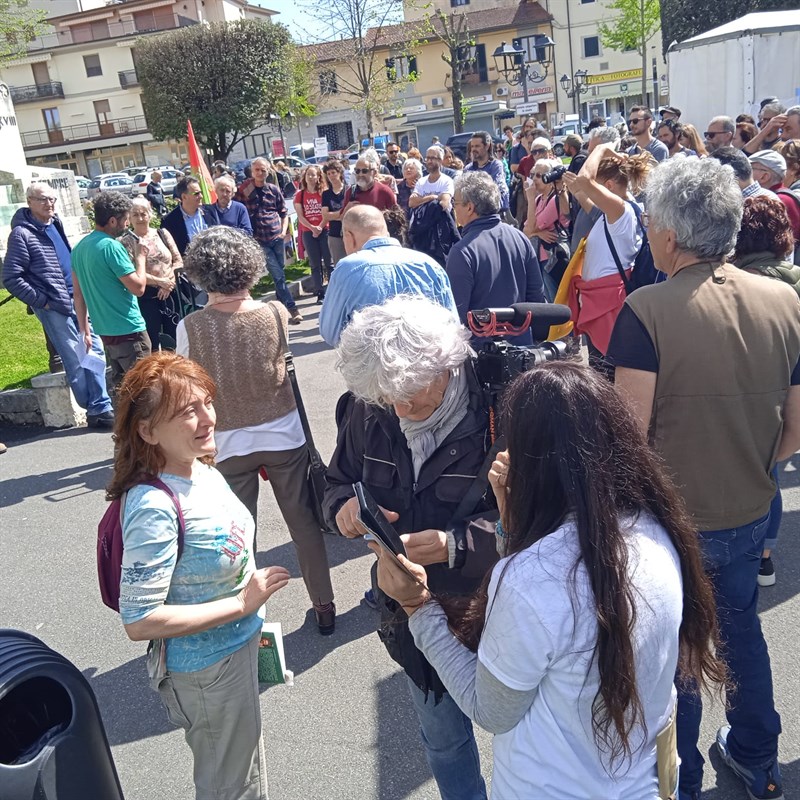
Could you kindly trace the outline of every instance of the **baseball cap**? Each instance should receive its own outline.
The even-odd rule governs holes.
[[[664,113],[671,113],[677,117],[681,117],[681,110],[676,107],[672,106],[664,106],[659,109],[659,113],[663,116]]]
[[[547,138],[543,137],[537,137],[532,141],[531,145],[531,149],[538,148],[543,148],[548,152],[552,149],[552,144]]]
[[[773,150],[762,150],[751,155],[749,159],[752,164],[759,164],[782,178],[786,175],[786,162],[783,156],[779,153]]]

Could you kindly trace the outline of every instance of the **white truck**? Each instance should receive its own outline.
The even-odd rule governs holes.
[[[800,11],[794,10],[752,13],[732,22],[670,46],[668,53],[670,104],[682,110],[681,120],[695,125],[701,133],[712,117],[722,115],[734,117],[743,112],[757,117],[761,100],[776,96],[786,107],[800,103]]]

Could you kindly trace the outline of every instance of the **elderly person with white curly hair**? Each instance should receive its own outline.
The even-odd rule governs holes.
[[[408,158],[403,164],[402,169],[403,175],[403,179],[397,183],[397,200],[398,204],[403,210],[407,218],[410,218],[411,210],[409,203],[410,197],[416,186],[418,181],[422,178],[423,172],[422,164],[418,159],[412,158]]]
[[[489,412],[475,372],[468,334],[451,312],[424,297],[401,295],[357,311],[342,333],[338,348],[339,368],[350,392],[341,398],[337,407],[338,441],[330,464],[324,506],[328,520],[344,535],[352,538],[364,535],[352,484],[362,481],[400,534],[410,559],[424,566],[430,591],[459,595],[472,594],[497,559],[494,535],[496,504],[488,483]],[[373,590],[382,613],[381,637],[393,659],[405,669],[412,701],[418,715],[427,758],[442,797],[481,800],[487,796],[471,724],[449,695],[438,675],[412,641],[405,612],[376,587],[373,574]],[[461,502],[469,494],[474,500]]]
[[[736,243],[743,212],[743,196],[731,168],[715,159],[674,158],[654,168],[646,181],[648,238],[656,266],[669,280],[631,292],[616,320],[607,355],[616,368],[616,385],[628,396],[639,423],[673,475],[696,526],[706,566],[715,591],[724,654],[730,674],[726,711],[728,723],[716,734],[719,753],[754,798],[783,798],[777,755],[780,719],[774,705],[770,660],[757,615],[758,573],[776,485],[771,473],[776,461],[790,457],[800,446],[800,299],[789,285],[746,272],[725,261]],[[677,742],[680,759],[680,797],[700,797],[704,759],[697,747],[702,711],[700,699],[686,693],[679,680]]]
[[[200,363],[216,382],[216,467],[258,524],[259,473],[266,468],[275,497],[296,549],[300,570],[314,609],[320,633],[327,636],[335,630],[335,609],[329,567],[323,535],[315,518],[307,480],[309,457],[302,426],[285,366],[282,339],[288,340],[288,312],[282,303],[263,304],[252,299],[249,292],[265,269],[264,251],[252,237],[228,226],[215,226],[196,235],[185,254],[185,269],[191,280],[208,292],[209,300],[206,307],[185,317],[177,329],[177,352]]]

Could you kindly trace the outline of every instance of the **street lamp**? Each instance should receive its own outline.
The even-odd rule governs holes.
[[[502,76],[509,85],[514,86],[522,84],[523,90],[523,102],[528,103],[528,82],[537,83],[544,81],[548,74],[550,65],[552,64],[554,43],[550,37],[544,34],[537,34],[514,41],[527,45],[527,50],[515,44],[508,45],[505,41],[494,51],[493,56],[498,74]]]
[[[587,81],[588,74],[587,70],[577,70],[571,80],[565,73],[560,79],[560,83],[567,96],[573,100],[573,110],[578,114],[579,101],[580,95],[588,92],[589,88]]]

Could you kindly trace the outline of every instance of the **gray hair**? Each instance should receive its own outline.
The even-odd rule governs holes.
[[[426,151],[426,156],[429,151],[434,150],[437,152],[440,159],[443,159],[445,154],[444,148],[438,144],[434,144],[428,147]]]
[[[184,256],[184,264],[187,276],[206,291],[232,294],[251,289],[265,269],[266,264],[264,252],[259,244],[251,237],[239,230],[219,224],[201,232],[193,238]]]
[[[396,295],[380,305],[368,306],[354,313],[351,321],[342,332],[337,351],[337,368],[343,376],[349,390],[358,398],[370,404],[381,405],[407,401],[417,393],[431,385],[442,372],[460,366],[471,354],[470,335],[450,310],[421,295]]]
[[[461,201],[471,203],[479,216],[487,216],[499,213],[501,205],[499,188],[493,179],[483,171],[464,171],[455,181],[455,190],[460,193]]]
[[[380,158],[377,152],[374,148],[371,147],[366,149],[361,153],[359,154],[358,161],[366,161],[375,169],[379,171],[381,164]]]
[[[421,179],[423,171],[421,162],[417,159],[413,158],[407,158],[403,164],[403,173],[407,167],[414,168]]]
[[[800,116],[800,105],[796,105],[788,108],[785,112],[786,116],[797,115],[795,116]]]
[[[736,125],[733,119],[727,116],[718,116],[711,119],[709,123],[709,127],[714,124],[717,123],[722,126],[723,132],[733,134],[736,130]]]
[[[215,187],[220,183],[226,183],[230,184],[234,191],[236,190],[236,184],[235,180],[229,174],[224,174],[217,177],[213,182]]]
[[[143,195],[138,195],[132,199],[131,204],[131,208],[137,206],[141,206],[147,209],[151,214],[153,210],[152,205],[147,197]]]
[[[677,246],[680,250],[692,253],[701,259],[722,260],[734,249],[741,224],[743,208],[743,197],[732,168],[712,158],[702,159],[690,157],[669,159],[656,166],[649,174],[645,188],[650,226],[658,230],[670,230],[675,233]]]
[[[56,196],[55,190],[43,181],[37,181],[32,183],[27,187],[26,194],[26,199],[29,200],[40,193],[47,193],[47,195],[51,197]]]
[[[617,143],[620,139],[620,133],[616,127],[608,127],[604,126],[593,129],[590,133],[590,140],[597,140],[597,144],[608,143]]]
[[[772,116],[786,113],[786,107],[782,103],[778,102],[772,102],[762,107],[761,112],[761,117],[763,117],[765,112],[774,112]]]
[[[533,166],[533,172],[537,171],[542,166],[546,167],[548,172],[562,165],[561,160],[556,158],[542,158],[537,161]]]

